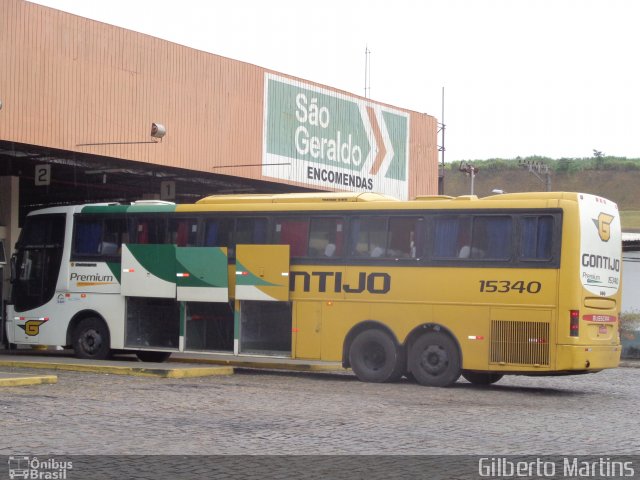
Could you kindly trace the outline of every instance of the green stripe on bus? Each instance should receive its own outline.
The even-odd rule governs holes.
[[[171,244],[127,244],[127,247],[131,253],[142,266],[146,270],[155,276],[165,281],[176,284],[175,259],[175,246]]]

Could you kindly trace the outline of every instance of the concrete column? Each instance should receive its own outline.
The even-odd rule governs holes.
[[[0,179],[0,239],[4,240],[5,253],[7,257],[7,265],[2,270],[3,274],[2,276],[3,286],[2,290],[5,301],[9,298],[10,288],[9,278],[10,276],[9,259],[13,251],[14,246],[17,241],[20,229],[18,225],[19,215],[19,177],[13,176],[2,176]]]

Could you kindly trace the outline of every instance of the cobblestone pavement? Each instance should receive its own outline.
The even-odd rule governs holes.
[[[636,428],[640,401],[640,368],[621,368],[596,374],[571,377],[506,377],[493,387],[479,388],[460,380],[452,389],[426,388],[407,382],[392,384],[363,384],[349,374],[240,371],[233,376],[189,379],[160,379],[59,371],[57,384],[0,389],[0,455],[45,453],[59,455],[82,454],[154,455],[225,454],[462,454],[619,455],[640,453],[640,439]],[[52,373],[31,369],[29,373]]]

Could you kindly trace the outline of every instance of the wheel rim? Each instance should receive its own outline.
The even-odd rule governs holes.
[[[102,345],[103,341],[102,336],[99,331],[93,329],[89,329],[84,331],[80,338],[80,344],[83,350],[88,354],[92,355],[99,351]]]
[[[420,361],[420,365],[424,371],[432,375],[439,375],[446,371],[449,364],[449,361],[447,353],[445,349],[438,345],[429,345],[422,353]]]
[[[386,362],[386,355],[383,347],[379,343],[371,342],[367,344],[363,354],[363,361],[366,367],[372,370],[376,371],[382,369]]]

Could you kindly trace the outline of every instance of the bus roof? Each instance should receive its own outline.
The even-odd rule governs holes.
[[[255,203],[311,203],[334,202],[368,202],[391,201],[400,201],[394,197],[378,193],[362,192],[316,192],[312,193],[265,194],[211,195],[196,202],[196,204],[232,204]]]
[[[174,204],[170,202],[151,201],[135,202],[129,205],[102,203],[62,207],[51,207],[46,209],[30,212],[28,215],[72,211],[91,214],[186,212],[208,211],[212,210],[229,211],[254,209],[258,211],[279,210],[286,211],[289,207],[305,210],[340,210],[354,208],[356,202],[361,210],[392,209],[429,209],[508,208],[520,205],[527,207],[543,207],[558,206],[557,201],[562,200],[577,201],[581,194],[573,192],[530,192],[501,194],[480,198],[474,195],[466,195],[455,197],[440,195],[423,195],[406,202],[387,195],[369,192],[316,192],[312,193],[214,195],[203,198],[194,204]]]

